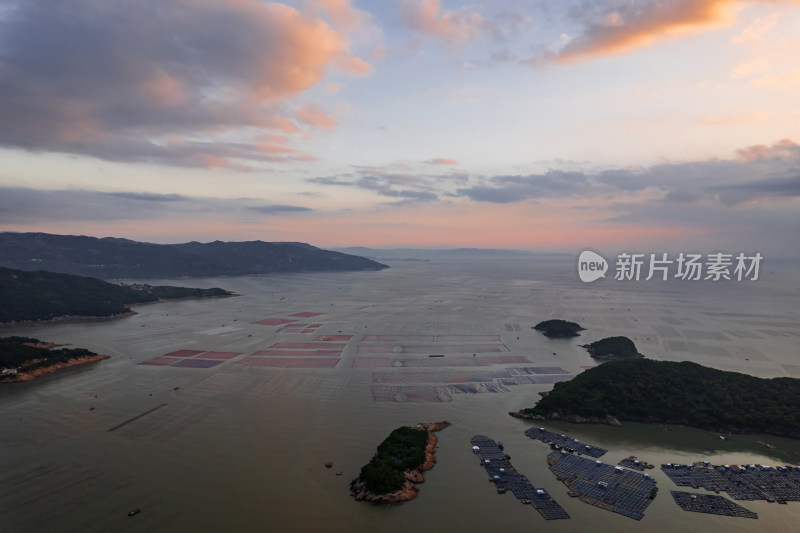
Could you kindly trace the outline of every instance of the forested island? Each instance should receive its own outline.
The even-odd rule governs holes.
[[[585,329],[578,324],[574,322],[557,319],[551,319],[539,323],[532,328],[541,332],[546,336],[550,338],[571,338],[579,335],[579,332]]]
[[[52,343],[44,342],[34,338],[13,336],[0,338],[0,382],[28,381],[42,374],[54,371],[61,368],[83,364],[109,358],[108,356],[98,354],[82,348],[69,348],[57,347]]]
[[[627,337],[621,336],[616,336],[603,339],[584,346],[593,358],[613,360],[639,358],[644,357],[638,351],[633,341]]]
[[[557,419],[580,422],[606,422],[615,420],[680,424],[722,432],[761,433],[800,438],[800,379],[785,377],[766,379],[739,373],[714,369],[690,362],[672,362],[643,359],[632,359],[621,361],[611,361],[585,371],[569,381],[555,384],[553,389],[533,407],[511,414],[518,417],[538,420]]]
[[[421,423],[414,427],[400,427],[394,430],[390,434],[378,447],[377,451],[369,463],[363,466],[358,477],[350,483],[351,491],[357,500],[363,500],[381,504],[398,503],[412,499],[417,495],[416,483],[422,483],[424,479],[421,472],[432,468],[435,463],[434,451],[438,438],[433,434],[450,425],[447,421],[436,423]]]
[[[234,294],[219,288],[204,289],[163,286],[135,285],[119,285],[93,278],[42,271],[28,271],[0,268],[0,323],[51,320],[67,317],[91,318],[120,316],[131,313],[131,305],[165,300],[189,298],[205,298],[227,296]]]

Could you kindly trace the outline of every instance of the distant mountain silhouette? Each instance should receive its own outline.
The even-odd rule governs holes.
[[[7,233],[0,233],[0,267],[28,270],[40,270],[94,277],[103,279],[205,277],[251,275],[281,272],[307,272],[381,270],[388,267],[372,260],[344,253],[325,250],[303,243],[272,243],[259,241],[237,242],[185,243],[164,245],[133,241],[128,239],[57,235],[42,233]]]

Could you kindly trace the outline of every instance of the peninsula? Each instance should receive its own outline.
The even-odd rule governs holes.
[[[449,422],[419,423],[414,427],[400,427],[394,430],[379,446],[371,461],[361,468],[359,477],[351,482],[350,487],[352,493],[357,501],[367,501],[378,504],[395,504],[414,499],[418,493],[415,484],[425,482],[421,472],[432,469],[435,463],[435,448],[438,441],[435,433],[449,426]]]
[[[43,271],[28,271],[0,268],[0,323],[16,323],[32,321],[60,320],[68,318],[105,318],[132,314],[131,305],[177,299],[232,296],[232,293],[219,288],[205,289],[163,286],[113,284],[98,279]]]
[[[108,356],[95,353],[85,349],[56,347],[53,343],[44,342],[34,338],[14,336],[10,337],[0,338],[0,383],[27,381],[31,380],[43,374],[53,372],[62,368],[86,364],[108,358]]]

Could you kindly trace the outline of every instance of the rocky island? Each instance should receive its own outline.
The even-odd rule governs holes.
[[[639,353],[633,341],[627,337],[621,336],[616,336],[603,339],[584,346],[593,358],[605,360],[613,360],[643,358],[644,356]]]
[[[551,319],[539,323],[531,328],[543,333],[546,336],[550,338],[571,338],[579,335],[579,332],[585,329],[576,323],[559,319]]]
[[[679,424],[720,432],[745,433],[763,433],[800,439],[800,379],[785,377],[766,379],[735,372],[723,371],[688,362],[673,362],[644,359],[631,359],[622,361],[611,361],[585,371],[569,381],[556,383],[551,391],[534,406],[510,415],[533,420],[556,419],[577,422],[590,422],[620,425],[620,421]]]
[[[435,461],[435,448],[438,441],[435,433],[449,426],[449,422],[419,423],[414,427],[401,427],[394,430],[379,446],[371,461],[361,468],[359,477],[353,480],[350,485],[351,492],[357,501],[367,501],[377,504],[395,504],[410,500],[416,497],[418,490],[414,485],[424,482],[422,472],[433,468]]]

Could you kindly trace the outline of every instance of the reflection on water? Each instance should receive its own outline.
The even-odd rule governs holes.
[[[371,355],[357,350],[366,335],[387,335],[404,341],[442,336],[452,351],[462,336],[496,339],[508,352],[475,356],[525,357],[533,367],[560,368],[572,375],[596,363],[577,345],[611,335],[629,335],[646,356],[667,360],[688,360],[765,377],[799,375],[800,363],[794,360],[798,334],[798,292],[782,278],[766,276],[758,285],[615,284],[612,280],[579,286],[569,266],[523,258],[495,263],[397,262],[384,272],[292,275],[168,282],[188,286],[221,286],[242,295],[234,298],[140,306],[138,315],[120,320],[27,327],[6,331],[89,348],[112,356],[111,360],[0,389],[0,529],[7,531],[459,531],[514,530],[543,527],[553,531],[754,531],[790,531],[800,520],[800,503],[739,502],[760,515],[757,521],[682,512],[668,496],[674,486],[658,469],[650,471],[662,489],[640,523],[572,500],[546,466],[547,446],[523,436],[530,423],[509,417],[506,412],[533,404],[550,383],[507,385],[507,392],[452,395],[452,402],[373,401],[373,372],[396,373],[395,381],[424,379],[420,373],[459,375],[521,366],[517,363],[475,367],[353,367],[354,362]],[[630,454],[652,463],[706,461],[714,463],[800,464],[799,442],[775,437],[733,435],[727,442],[711,432],[674,426],[626,424],[624,428],[548,423],[548,428],[609,449],[603,460],[614,464]],[[427,474],[418,499],[398,507],[380,508],[351,501],[347,485],[384,437],[397,425],[448,419],[455,424],[439,434],[438,465]],[[137,364],[179,350],[256,353],[278,343],[313,342],[318,335],[350,335],[335,369],[295,369],[242,365],[230,359],[212,368],[186,368]],[[478,433],[503,442],[518,471],[549,491],[573,518],[549,523],[514,498],[497,495],[471,451],[469,438]],[[587,328],[580,340],[549,340],[529,328],[539,321],[553,316],[577,321]],[[313,333],[251,323],[303,312],[325,313],[301,322],[321,325]],[[426,358],[426,353],[392,353],[390,359]],[[136,507],[143,511],[130,519],[126,513]],[[451,355],[469,360],[473,353]]]

